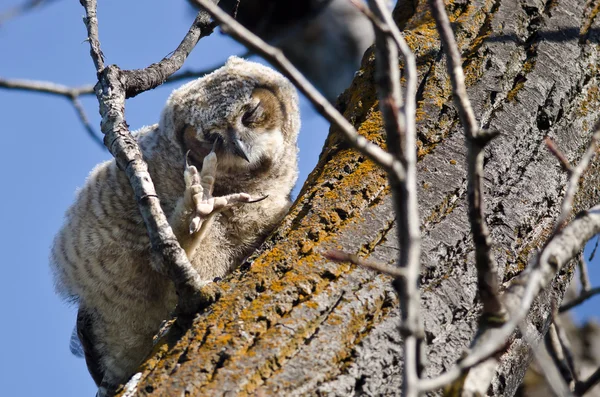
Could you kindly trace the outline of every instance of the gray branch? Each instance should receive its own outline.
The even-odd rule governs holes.
[[[400,248],[398,262],[399,267],[405,271],[405,276],[397,278],[393,284],[399,297],[402,319],[401,330],[404,348],[404,366],[402,388],[402,395],[411,397],[419,395],[418,384],[424,363],[424,332],[420,312],[420,294],[419,287],[421,244],[420,220],[417,197],[416,146],[416,130],[415,126],[417,79],[415,57],[398,30],[386,5],[380,0],[369,0],[376,40],[376,83],[379,100],[379,106],[384,121],[388,150],[403,166],[405,176],[403,180],[393,173],[388,172],[398,227],[398,240]],[[404,100],[401,94],[398,55],[400,49],[405,62],[406,92]]]
[[[447,59],[447,66],[452,86],[454,102],[464,129],[468,152],[467,157],[469,218],[475,251],[475,255],[478,278],[478,292],[483,305],[482,321],[486,327],[485,322],[501,323],[505,321],[505,313],[499,298],[498,266],[491,250],[491,240],[485,218],[485,208],[483,194],[483,159],[485,145],[494,137],[493,133],[486,132],[479,129],[471,104],[466,92],[461,56],[442,0],[430,0],[430,5]]]
[[[124,115],[125,100],[127,95],[141,92],[139,84],[145,89],[153,88],[160,83],[156,78],[155,69],[165,73],[167,78],[169,73],[173,73],[181,67],[189,51],[189,40],[196,42],[200,35],[197,24],[205,19],[199,15],[179,48],[167,62],[157,64],[149,69],[133,71],[123,71],[114,65],[105,67],[98,36],[95,0],[80,0],[86,11],[85,23],[88,31],[91,56],[97,71],[99,80],[94,89],[100,105],[100,112],[102,119],[101,128],[105,136],[105,144],[116,159],[118,165],[127,174],[148,232],[153,252],[153,265],[156,270],[169,276],[175,284],[179,296],[178,311],[187,319],[206,303],[214,298],[214,288],[202,288],[206,285],[192,267],[184,251],[180,246],[172,230],[162,209],[147,167],[137,143],[130,133]]]
[[[570,223],[552,237],[538,257],[536,262],[513,280],[503,296],[503,302],[511,315],[509,321],[499,328],[490,328],[478,334],[469,353],[452,368],[438,377],[421,381],[421,390],[435,390],[454,381],[471,368],[485,361],[503,348],[516,328],[526,316],[535,298],[541,290],[547,287],[553,278],[572,258],[576,257],[589,239],[600,232],[600,204],[581,213]]]
[[[17,79],[11,80],[0,78],[0,87],[11,90],[37,92],[60,96],[69,100],[73,106],[84,128],[93,141],[97,143],[100,147],[105,148],[102,140],[91,125],[83,107],[78,98],[80,96],[93,93],[93,86],[69,87],[59,84],[50,82],[42,81],[25,80]]]
[[[279,49],[270,45],[251,32],[214,4],[207,0],[190,0],[195,4],[204,9],[221,25],[222,30],[227,33],[254,53],[261,56],[274,65],[303,93],[321,115],[341,131],[349,143],[356,149],[386,170],[392,170],[399,174],[403,173],[400,162],[394,160],[391,155],[359,134],[356,130],[330,102],[321,94],[314,87],[287,59]]]

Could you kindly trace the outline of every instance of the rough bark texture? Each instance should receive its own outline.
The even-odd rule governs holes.
[[[402,366],[398,306],[389,278],[347,265],[327,262],[319,253],[328,248],[344,249],[390,263],[397,257],[394,215],[384,173],[350,149],[332,129],[318,165],[306,183],[293,209],[259,254],[219,284],[222,289],[220,299],[196,319],[191,329],[163,339],[143,367],[136,395],[165,396],[202,395],[398,395]],[[598,23],[595,19],[600,0],[586,9],[580,0],[458,0],[447,5],[463,57],[469,93],[482,126],[499,130],[502,135],[489,146],[485,158],[487,213],[503,284],[520,272],[551,230],[561,199],[566,179],[555,159],[544,148],[543,137],[550,135],[571,161],[576,162],[588,143],[600,100],[598,68]],[[417,117],[419,138],[419,195],[423,237],[422,310],[428,345],[427,375],[438,374],[458,359],[473,337],[479,312],[474,257],[467,216],[464,136],[451,100],[450,86],[435,26],[424,1],[402,2],[395,15],[418,59],[420,80]],[[373,85],[373,55],[368,53],[352,86],[340,99],[340,106],[362,134],[376,142],[382,142],[382,125]],[[527,368],[531,353],[518,337],[510,343],[489,394],[507,397],[515,393]],[[528,320],[542,335],[547,330],[550,311],[560,303],[572,271],[558,275],[552,287],[537,300]],[[598,201],[598,163],[594,163],[582,182],[575,210],[589,207]]]

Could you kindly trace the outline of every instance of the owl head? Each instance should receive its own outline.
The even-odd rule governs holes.
[[[300,123],[297,92],[291,83],[282,75],[263,65],[232,56],[223,67],[174,91],[169,98],[161,116],[160,129],[174,135],[172,139],[178,140],[194,163],[201,164],[204,157],[212,150],[216,150],[220,169],[236,171],[241,168],[248,169],[259,166],[266,161],[272,163],[289,154],[290,147],[296,150],[296,144]]]

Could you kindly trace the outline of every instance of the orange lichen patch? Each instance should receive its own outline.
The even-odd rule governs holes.
[[[451,192],[445,196],[442,200],[431,212],[424,220],[421,227],[424,228],[429,228],[432,224],[436,224],[440,222],[455,209],[458,202],[458,198],[457,192]]]
[[[217,387],[217,382],[232,384],[243,395],[264,386],[276,387],[264,378],[276,377],[284,362],[301,357],[303,344],[309,345],[311,338],[318,338],[325,326],[343,332],[341,346],[336,346],[332,354],[332,365],[340,365],[350,352],[350,348],[376,320],[369,316],[380,312],[383,299],[381,288],[352,266],[327,262],[320,254],[320,249],[340,245],[339,236],[362,220],[364,209],[376,206],[389,191],[384,173],[372,163],[351,150],[334,130],[328,139],[317,169],[313,171],[299,198],[280,228],[269,242],[269,250],[257,256],[248,270],[235,272],[220,284],[224,290],[219,300],[197,318],[193,326],[170,351],[162,340],[144,367],[144,377],[140,383],[140,390],[149,385],[160,394],[167,387],[170,394],[204,394],[208,387]],[[420,2],[407,25],[415,31],[405,31],[407,40],[419,57],[419,75],[425,78],[418,116],[420,136],[427,137],[418,142],[419,159],[425,157],[452,127],[454,115],[440,117],[450,100],[450,84],[444,71],[427,63],[433,62],[439,48],[437,33],[425,2]],[[374,87],[373,57],[367,55],[351,89],[342,96],[339,102],[345,116],[355,124],[362,135],[379,144],[384,144],[383,123],[376,107],[377,101]],[[462,48],[476,48],[486,36],[479,33],[487,3],[482,12],[472,7],[450,6],[452,16],[461,27],[457,35]],[[373,299],[349,295],[344,297],[331,296],[328,287],[339,292],[341,284],[351,277],[364,277],[359,290],[351,293],[368,292]],[[380,241],[384,241],[385,231],[357,243],[363,253],[369,254]],[[449,195],[428,219],[433,222],[453,211],[453,203]],[[261,353],[272,351],[266,360]],[[175,370],[179,373],[174,379],[170,376]]]
[[[317,247],[328,241],[333,241],[337,230],[344,227],[383,190],[387,183],[384,174],[372,163],[364,160],[352,150],[342,150],[318,173],[314,173],[313,188],[308,189],[289,215],[295,225],[280,236],[277,245],[257,258],[245,276],[238,272],[231,277],[237,277],[236,289],[230,289],[211,307],[210,311],[196,321],[193,334],[183,338],[177,351],[162,352],[148,362],[145,369],[154,373],[153,380],[161,379],[166,382],[174,363],[189,346],[201,347],[190,360],[180,363],[177,370],[184,376],[195,374],[192,383],[196,390],[207,385],[226,363],[242,362],[252,344],[284,318],[298,305],[305,305],[307,310],[320,311],[314,304],[306,305],[314,295],[321,293],[330,284],[332,276],[336,278],[350,271],[350,265],[327,265],[328,276],[324,279],[323,267],[326,261],[320,254],[315,253]],[[382,121],[377,113],[372,113],[373,119],[362,130],[367,134],[373,134]],[[296,336],[300,342],[304,336],[300,331]],[[307,322],[307,330],[317,325]],[[302,258],[292,262],[290,258]],[[170,390],[177,385],[170,384]],[[293,342],[289,347],[295,349]],[[285,269],[283,275],[279,269]],[[165,376],[157,376],[158,372]]]
[[[508,101],[513,102],[511,101],[515,101],[518,93],[525,85],[526,79],[524,78],[515,82],[512,89],[508,92],[506,97]]]
[[[592,85],[588,87],[586,97],[581,102],[578,108],[577,112],[578,116],[583,116],[588,114],[592,111],[597,111],[600,100],[600,90],[597,85]]]
[[[596,1],[588,3],[591,5],[591,9],[585,11],[583,15],[584,15],[584,19],[582,20],[582,24],[579,35],[580,37],[580,42],[587,38],[589,32],[591,27],[595,20],[595,19],[600,11],[600,1]]]

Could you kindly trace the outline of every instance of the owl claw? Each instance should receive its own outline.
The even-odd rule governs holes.
[[[243,204],[260,202],[268,197],[268,195],[253,198],[252,196],[246,193],[237,193],[216,197],[212,197],[217,169],[217,157],[214,151],[218,141],[213,145],[213,150],[204,159],[201,171],[198,171],[196,167],[188,163],[186,153],[186,167],[184,171],[184,177],[186,188],[185,195],[188,209],[193,215],[189,225],[189,233],[193,234],[197,233],[202,229],[202,225],[206,220],[224,210],[239,205]]]

